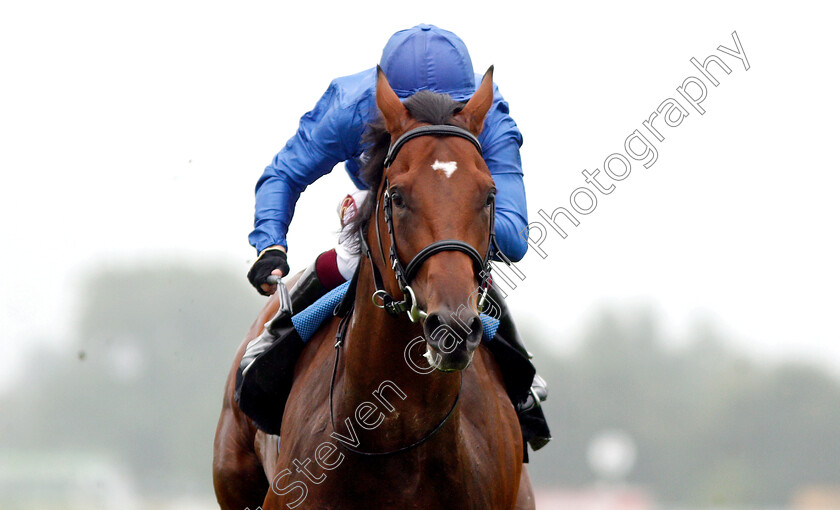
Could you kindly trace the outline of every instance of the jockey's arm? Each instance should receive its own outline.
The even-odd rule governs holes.
[[[356,104],[345,97],[338,79],[333,82],[313,109],[301,118],[298,130],[266,168],[256,186],[256,199],[254,229],[249,236],[249,240],[259,254],[270,247],[288,248],[286,237],[297,200],[304,189],[324,175],[330,172],[335,165],[352,157],[357,150],[364,124],[359,118]]]
[[[248,238],[259,254],[270,247],[287,247],[286,236],[298,198],[305,188],[330,171],[337,163],[355,157],[366,122],[360,112],[365,106],[350,91],[361,74],[334,80],[313,110],[301,117],[298,131],[275,157],[259,179],[256,190],[255,227]],[[497,187],[496,234],[501,250],[513,261],[521,260],[528,248],[522,233],[527,226],[527,212],[519,149],[522,143],[522,136],[510,115],[507,103],[496,88],[494,92],[494,104],[485,123],[485,128],[481,135],[484,158],[494,178]]]
[[[496,237],[500,248],[504,254],[514,262],[521,260],[524,256],[528,247],[526,240],[523,236],[528,223],[523,174],[519,149],[522,144],[522,136],[516,124],[510,116],[507,103],[495,87],[494,94],[494,103],[485,122],[485,126],[480,138],[483,146],[483,156],[494,179],[497,191],[495,227]]]
[[[527,227],[527,213],[525,209],[525,193],[523,180],[521,174],[497,174],[493,176],[497,190],[495,228],[497,241],[502,252],[513,262],[517,262],[523,258],[528,248],[527,242],[523,236]]]

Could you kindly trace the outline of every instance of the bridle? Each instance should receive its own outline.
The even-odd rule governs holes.
[[[393,207],[387,171],[395,160],[400,150],[408,141],[421,136],[454,136],[469,140],[481,155],[482,150],[480,142],[475,135],[463,128],[449,125],[427,125],[410,130],[401,136],[390,146],[384,162],[385,179],[377,195],[375,216],[377,240],[383,261],[387,264],[379,226],[379,210],[381,197],[382,210],[390,241],[389,255],[390,263],[400,290],[403,294],[403,300],[394,299],[384,288],[381,274],[371,254],[363,231],[359,233],[362,253],[367,257],[371,265],[376,289],[372,296],[373,304],[394,316],[406,312],[410,320],[415,323],[426,317],[426,312],[419,309],[414,291],[410,285],[424,263],[435,254],[447,251],[458,251],[466,254],[471,258],[475,272],[479,280],[480,293],[477,308],[480,313],[483,309],[490,284],[491,263],[494,254],[506,263],[510,263],[498,247],[494,231],[495,213],[495,196],[491,203],[488,251],[483,257],[472,245],[460,240],[450,239],[436,241],[421,249],[405,266],[400,259],[396,245],[396,234],[393,222]]]
[[[471,259],[480,283],[480,294],[477,306],[479,313],[483,310],[490,284],[491,261],[495,255],[510,266],[510,261],[499,249],[494,232],[495,212],[495,196],[491,204],[488,251],[483,257],[472,245],[460,240],[450,239],[435,241],[422,249],[404,266],[397,252],[392,203],[387,172],[400,150],[408,141],[421,136],[456,136],[470,141],[481,154],[481,144],[475,135],[460,127],[448,125],[427,125],[410,130],[401,136],[390,146],[384,162],[384,179],[381,187],[378,191],[375,211],[377,240],[383,261],[387,265],[379,225],[380,196],[385,222],[390,240],[389,259],[403,297],[401,301],[394,299],[384,288],[382,276],[373,258],[364,232],[359,232],[361,252],[369,261],[372,269],[375,289],[372,298],[374,305],[393,316],[406,312],[410,320],[415,323],[426,317],[426,312],[419,309],[414,292],[410,285],[423,263],[436,254],[447,251],[457,251],[467,254]],[[450,409],[438,425],[416,442],[393,450],[382,452],[370,452],[361,450],[341,442],[346,449],[360,455],[372,457],[381,457],[402,453],[425,443],[439,432],[452,416],[458,404],[461,390],[462,374],[458,392]],[[340,348],[343,344],[352,312],[352,308],[344,314],[338,328],[335,345],[336,353],[330,386],[329,403],[331,426],[335,430],[333,398]]]

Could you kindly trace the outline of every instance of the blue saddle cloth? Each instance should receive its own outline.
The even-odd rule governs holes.
[[[301,338],[304,342],[308,341],[328,318],[332,317],[336,307],[345,295],[350,284],[348,281],[330,291],[310,306],[292,317],[292,323]],[[480,317],[483,327],[483,338],[487,342],[494,337],[499,325],[499,320],[482,313]]]

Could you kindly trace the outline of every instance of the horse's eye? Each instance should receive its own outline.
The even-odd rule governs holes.
[[[399,191],[395,190],[391,192],[391,201],[394,206],[401,209],[405,208],[405,203],[403,198]]]
[[[484,205],[486,207],[490,207],[494,204],[496,195],[494,190],[488,194],[486,201]]]

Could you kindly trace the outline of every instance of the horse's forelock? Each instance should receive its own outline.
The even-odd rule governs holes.
[[[376,204],[377,192],[383,177],[384,163],[391,141],[391,136],[385,128],[384,122],[380,116],[369,124],[363,137],[363,144],[368,147],[364,164],[360,171],[359,177],[368,186],[371,191],[359,207],[358,212],[348,224],[348,235],[364,235]],[[420,122],[436,125],[454,125],[453,118],[463,107],[464,103],[453,100],[450,96],[429,91],[421,91],[406,99],[403,103],[413,118]],[[358,243],[353,243],[355,250],[358,250]]]

